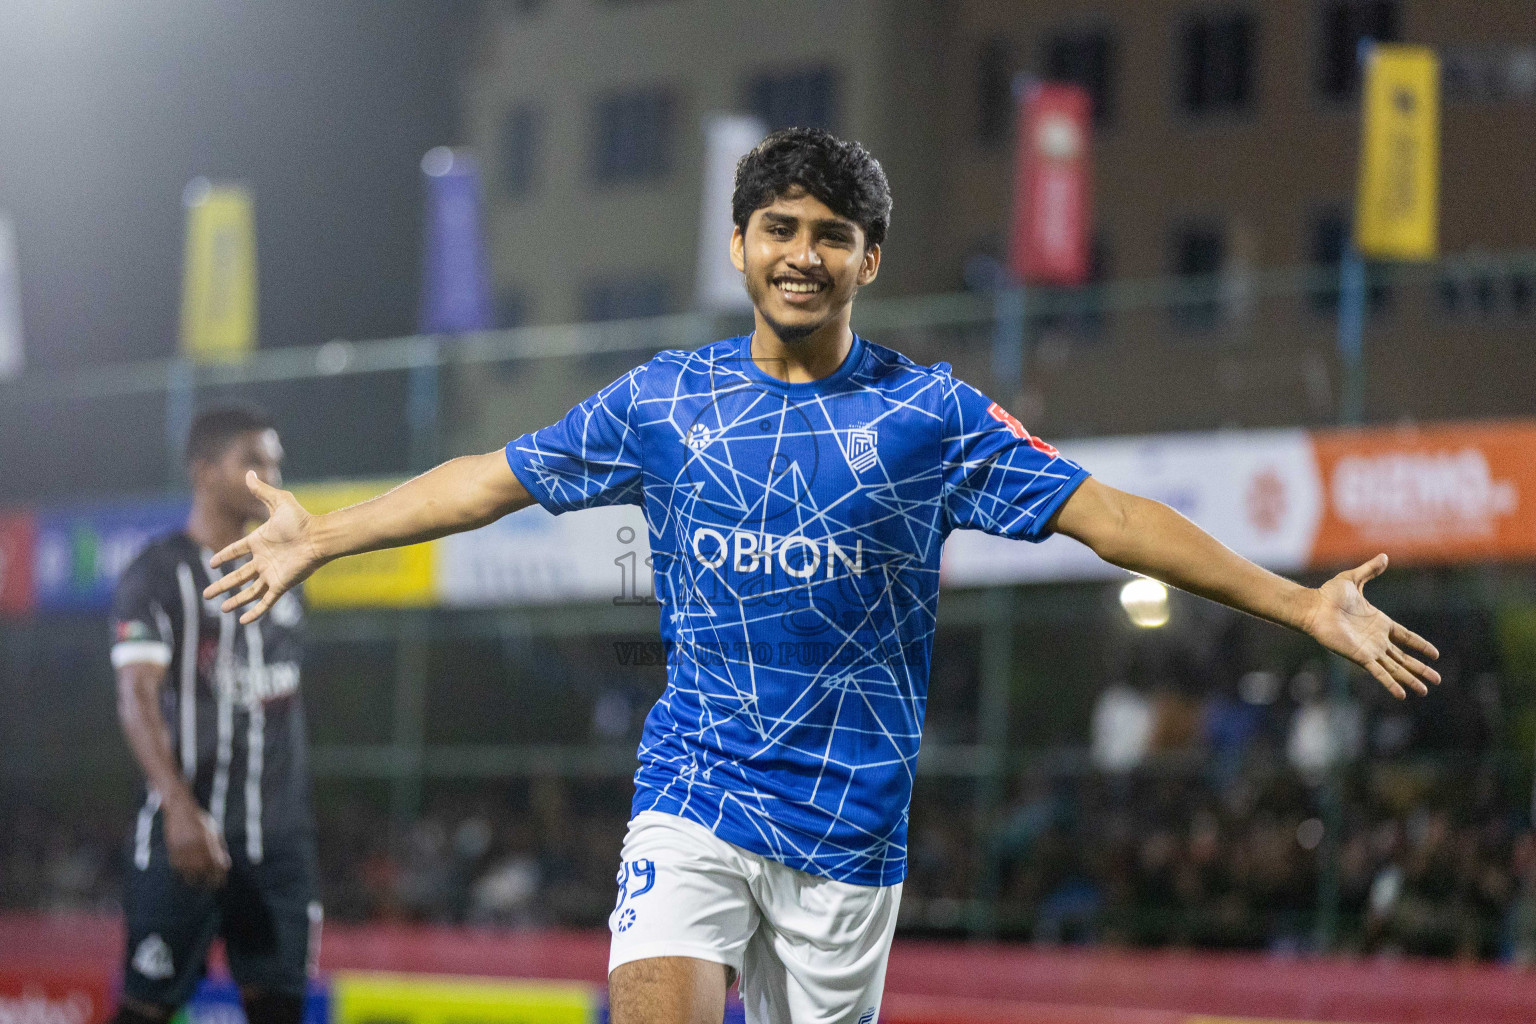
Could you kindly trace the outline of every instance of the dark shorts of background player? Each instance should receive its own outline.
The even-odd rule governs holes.
[[[189,999],[205,973],[209,947],[215,935],[223,937],[231,974],[240,988],[303,997],[311,967],[319,952],[320,909],[315,896],[316,861],[313,838],[307,834],[267,838],[260,863],[251,863],[241,837],[230,837],[228,845],[232,863],[225,885],[217,890],[192,886],[171,868],[158,814],[151,835],[149,864],[141,871],[134,862],[131,842],[128,852],[125,910],[127,929],[124,995],[134,1000],[179,1008]]]

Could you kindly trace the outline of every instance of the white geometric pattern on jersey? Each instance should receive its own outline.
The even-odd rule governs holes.
[[[1082,470],[1032,448],[983,411],[991,403],[940,367],[919,367],[895,353],[858,341],[840,373],[810,386],[776,386],[744,358],[744,339],[731,339],[691,353],[664,352],[581,405],[562,423],[510,443],[509,460],[545,505],[557,511],[611,503],[642,503],[650,529],[665,636],[672,642],[666,691],[651,714],[640,749],[635,810],[664,809],[702,823],[727,840],[815,874],[866,884],[891,884],[904,876],[906,818],[924,712],[942,542],[960,525],[1033,540]]]

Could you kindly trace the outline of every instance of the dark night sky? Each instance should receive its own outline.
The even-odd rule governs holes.
[[[415,324],[420,223],[419,157],[431,145],[459,143],[455,91],[463,66],[472,8],[466,4],[368,0],[309,2],[46,0],[0,5],[0,205],[17,223],[28,366],[37,369],[169,354],[173,349],[179,294],[183,185],[195,175],[244,180],[256,192],[262,345],[268,346],[408,334]]]

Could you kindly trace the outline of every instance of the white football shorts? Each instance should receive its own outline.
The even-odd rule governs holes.
[[[871,1024],[877,1017],[903,885],[880,887],[854,885],[804,873],[721,840],[705,827],[668,813],[645,811],[631,820],[622,849],[617,904],[608,921],[612,935],[609,970],[634,960],[680,955],[723,964],[739,975],[748,1024]]]

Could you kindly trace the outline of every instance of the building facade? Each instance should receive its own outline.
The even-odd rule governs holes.
[[[942,6],[915,0],[793,0],[768,7],[739,0],[548,0],[486,6],[480,55],[465,85],[467,135],[486,166],[490,239],[504,320],[509,323],[620,319],[689,309],[695,282],[706,115],[730,112],[754,113],[772,129],[800,123],[822,127],[864,140],[886,165],[899,201],[894,239],[915,247],[927,231],[923,201],[940,188],[932,153],[940,143],[935,104],[923,100],[938,72],[937,53],[923,43],[942,31]],[[932,288],[915,263],[893,270],[894,285],[915,291]]]
[[[1322,422],[1337,416],[1343,371],[1336,353],[1337,263],[1349,234],[1359,138],[1357,44],[1361,38],[1429,44],[1441,54],[1444,83],[1440,249],[1451,258],[1536,249],[1536,19],[1527,0],[796,0],[767,7],[738,0],[544,0],[487,7],[481,57],[465,85],[470,140],[486,156],[493,258],[507,323],[625,318],[690,309],[697,248],[703,116],[711,111],[752,111],[772,126],[812,122],[864,141],[886,166],[897,202],[881,275],[869,298],[983,290],[993,285],[1011,196],[1013,84],[1020,75],[1080,82],[1094,98],[1095,277],[1105,281],[1163,281],[1133,294],[1089,295],[1091,309],[1032,319],[1024,380],[989,383],[1029,421],[1061,434]],[[1536,326],[1536,281],[1530,262],[1373,272],[1366,350],[1368,420],[1527,413]],[[922,356],[976,355],[990,335],[986,327],[916,345]]]

